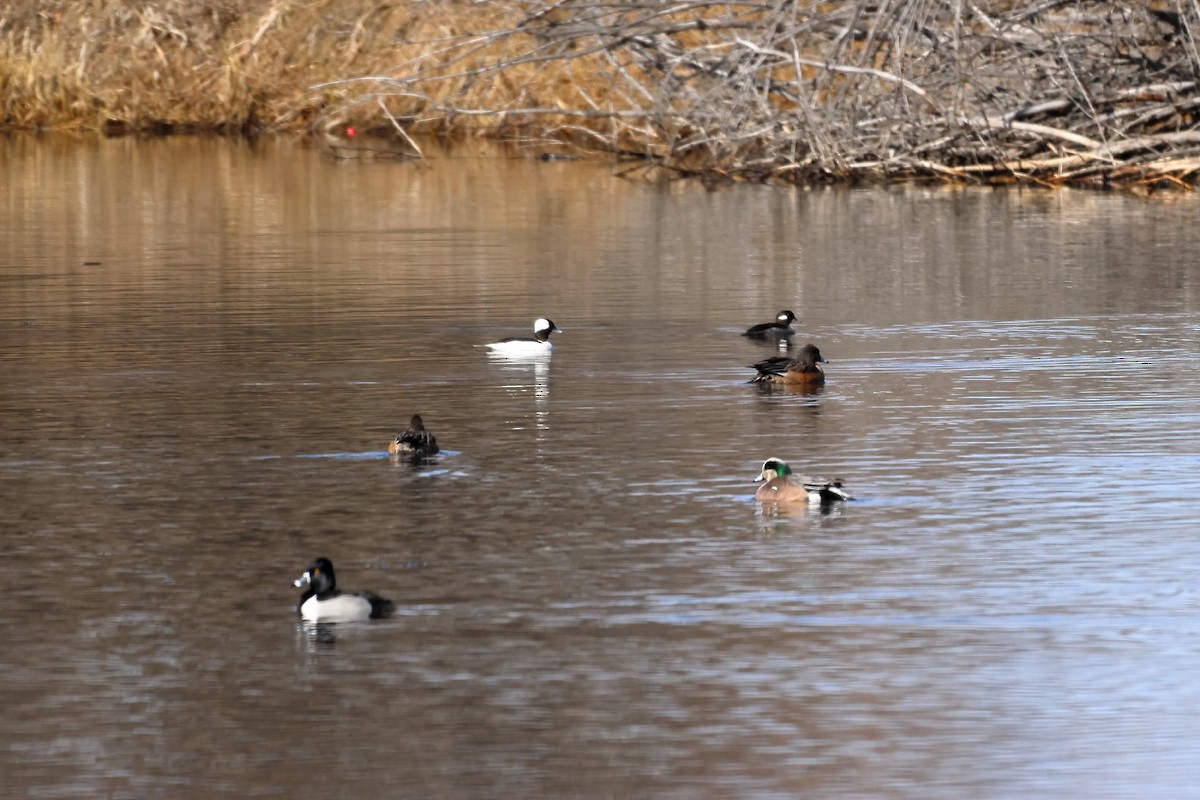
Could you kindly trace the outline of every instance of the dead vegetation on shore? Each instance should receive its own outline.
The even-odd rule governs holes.
[[[122,129],[325,130],[346,122],[396,137],[396,152],[414,152],[408,134],[469,132],[521,141],[537,151],[606,152],[629,157],[634,169],[720,180],[810,183],[925,179],[980,183],[1188,188],[1200,178],[1200,7],[1195,0],[1148,2],[893,0],[833,2],[674,2],[578,0],[371,4],[330,0],[257,2],[171,0],[132,7],[107,0],[59,2],[20,11],[11,5],[0,19],[0,77],[8,126],[84,126]]]
[[[386,72],[427,49],[408,40],[452,36],[464,30],[436,23],[436,8],[426,3],[383,4],[358,0],[157,0],[137,4],[116,0],[28,0],[0,4],[0,95],[4,125],[11,129],[100,129],[111,133],[232,132],[306,131],[320,115],[348,100],[352,92],[318,86],[350,75]],[[462,17],[465,4],[450,4],[442,17]],[[488,15],[471,13],[465,16],[487,26],[500,23]]]

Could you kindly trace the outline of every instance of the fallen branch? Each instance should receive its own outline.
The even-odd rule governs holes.
[[[995,129],[1007,129],[1030,132],[1042,136],[1070,142],[1093,150],[1101,147],[1103,143],[1082,135],[1073,132],[1038,124],[1015,121],[1007,121],[1003,118],[962,119],[962,124],[969,127],[979,127]]]
[[[511,24],[446,41],[394,73],[322,84],[320,88],[351,90],[360,85],[391,91],[411,129],[436,119],[481,125],[501,136],[507,131],[536,132],[542,140],[562,135],[609,152],[636,152],[679,175],[710,174],[716,179],[818,179],[880,175],[976,181],[1015,180],[1045,185],[1087,181],[1139,163],[1147,152],[1160,162],[1200,141],[1200,74],[1186,52],[1196,52],[1190,37],[1200,30],[1200,7],[1173,12],[1182,21],[1170,35],[1189,39],[1180,51],[1161,47],[1164,19],[1133,0],[1118,0],[1101,11],[1063,0],[1022,4],[1001,13],[980,3],[957,6],[916,0],[862,1],[801,7],[786,0],[738,5],[708,0],[663,4],[650,0],[532,0],[510,6],[521,11]],[[568,93],[545,103],[544,85],[562,85]],[[486,87],[515,86],[516,94],[504,95]]]

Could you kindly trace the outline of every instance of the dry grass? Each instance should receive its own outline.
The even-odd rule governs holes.
[[[117,0],[48,0],[0,7],[0,86],[7,126],[137,130],[326,130],[345,121],[394,136],[398,150],[414,151],[407,134],[478,132],[556,147],[619,153],[636,158],[637,167],[713,180],[832,181],[917,178],[967,182],[1190,187],[1200,173],[1200,5],[1197,0],[1132,0],[1101,4],[1076,0],[890,0],[719,2],[712,0],[596,0],[370,3],[359,0],[163,0],[134,6]]]
[[[117,0],[35,0],[0,5],[0,89],[4,125],[10,128],[60,129],[271,131],[306,130],[322,115],[364,93],[362,87],[318,86],[353,75],[393,73],[399,64],[431,49],[440,40],[461,36],[471,26],[496,24],[486,6],[464,2],[391,4],[358,0],[164,0],[133,4]]]

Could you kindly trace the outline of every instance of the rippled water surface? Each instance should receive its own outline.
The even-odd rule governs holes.
[[[197,140],[18,140],[0,140],[0,523],[6,554],[0,792],[4,797],[714,797],[963,798],[1195,797],[1200,781],[1200,268],[1200,205],[1092,194],[925,189],[809,192],[751,187],[718,191],[617,180],[610,165],[554,163],[454,151],[422,163],[324,160],[301,146]],[[746,365],[775,352],[738,334],[786,307],[829,360],[827,386],[813,394],[759,391]],[[342,586],[370,588],[397,601],[397,615],[368,623],[310,627],[297,621],[292,581],[317,554],[334,559]],[[858,500],[827,512],[757,508],[752,480],[767,456],[844,479]],[[537,315],[559,323],[553,358],[539,362],[492,361],[478,344],[527,331]],[[424,466],[390,461],[385,445],[418,412],[445,449]]]

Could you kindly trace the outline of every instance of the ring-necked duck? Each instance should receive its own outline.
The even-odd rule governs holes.
[[[791,337],[796,331],[790,326],[797,318],[791,310],[782,310],[777,315],[775,321],[755,325],[745,331],[743,335],[752,338],[761,339]]]
[[[821,355],[819,350],[814,344],[806,344],[795,358],[787,356],[775,356],[750,365],[759,372],[750,382],[755,383],[761,382],[798,385],[817,386],[824,384],[825,374],[819,363],[828,363]]]
[[[792,472],[790,466],[781,459],[772,457],[764,462],[759,476],[755,478],[755,482],[766,482],[756,490],[755,499],[760,502],[788,503],[795,502],[805,502],[815,505],[826,505],[836,502],[853,499],[843,487],[843,483],[839,478],[831,479],[795,476],[796,483],[792,482]]]
[[[440,452],[435,436],[425,428],[421,416],[417,414],[411,418],[409,427],[404,431],[398,434],[388,447],[388,453],[395,455],[400,455],[415,459],[425,458]]]
[[[545,318],[540,318],[534,321],[534,337],[511,337],[491,343],[485,345],[491,353],[509,356],[525,356],[549,354],[553,348],[549,340],[551,332],[561,332],[554,322]]]
[[[384,617],[392,613],[395,607],[392,601],[367,591],[347,592],[338,590],[332,563],[328,558],[317,558],[303,575],[294,582],[295,587],[307,587],[298,604],[298,612],[303,619],[316,622],[330,622],[353,621]]]

